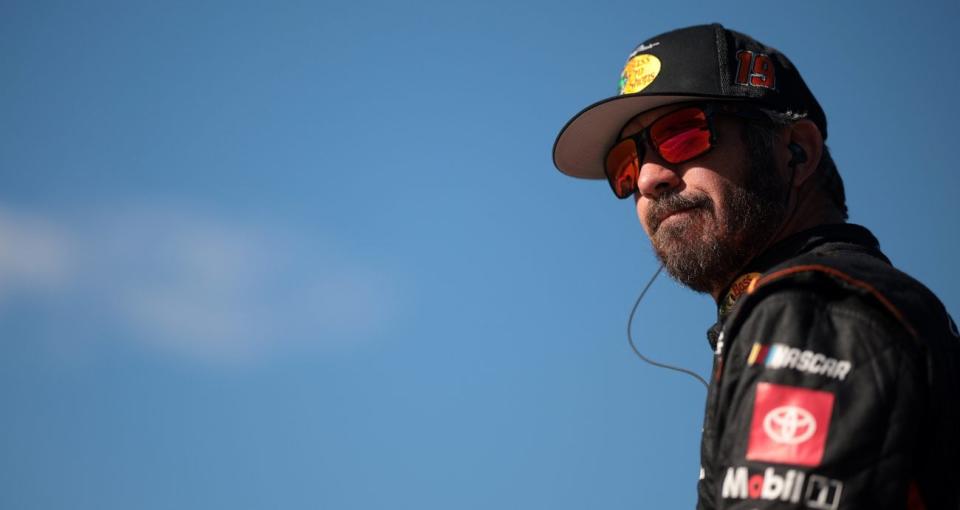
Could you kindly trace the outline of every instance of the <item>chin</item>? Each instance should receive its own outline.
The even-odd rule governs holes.
[[[711,293],[724,284],[742,265],[737,247],[740,243],[732,236],[720,236],[706,219],[682,218],[661,226],[651,239],[655,253],[673,279],[696,292]]]

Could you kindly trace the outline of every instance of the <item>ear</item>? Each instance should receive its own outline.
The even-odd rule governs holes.
[[[823,138],[817,125],[808,119],[802,119],[789,126],[784,137],[783,151],[788,162],[793,161],[792,170],[793,180],[792,185],[797,188],[801,187],[814,173],[820,161],[823,150]],[[806,157],[795,158],[795,153],[799,151],[795,146],[792,151],[788,147],[792,144],[796,145]]]

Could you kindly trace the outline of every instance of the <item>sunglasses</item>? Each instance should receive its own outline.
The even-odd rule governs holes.
[[[640,170],[648,143],[665,162],[677,164],[689,161],[704,154],[714,147],[717,140],[712,121],[713,116],[719,113],[730,114],[752,119],[760,119],[763,115],[757,110],[734,109],[729,106],[708,104],[682,108],[668,113],[658,118],[641,131],[618,141],[607,154],[605,160],[605,173],[612,190],[618,198],[625,199],[636,193]]]

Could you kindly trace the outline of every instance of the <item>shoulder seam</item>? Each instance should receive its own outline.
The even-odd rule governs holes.
[[[902,312],[884,295],[878,290],[867,282],[857,279],[835,268],[817,264],[810,264],[791,267],[765,275],[753,281],[747,289],[747,294],[752,295],[761,287],[781,279],[800,273],[818,272],[824,273],[845,283],[863,290],[869,293],[901,323],[913,337],[919,338],[918,333],[906,319]]]

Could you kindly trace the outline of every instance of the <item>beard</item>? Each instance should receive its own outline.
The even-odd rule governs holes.
[[[654,251],[673,279],[695,291],[710,293],[719,291],[735,278],[741,269],[770,242],[785,218],[785,199],[788,185],[777,176],[772,157],[750,163],[744,184],[731,183],[727,190],[728,201],[719,215],[718,207],[710,197],[701,193],[683,196],[678,193],[662,196],[652,203],[647,214]],[[663,225],[660,219],[676,211],[684,211],[672,217]]]

